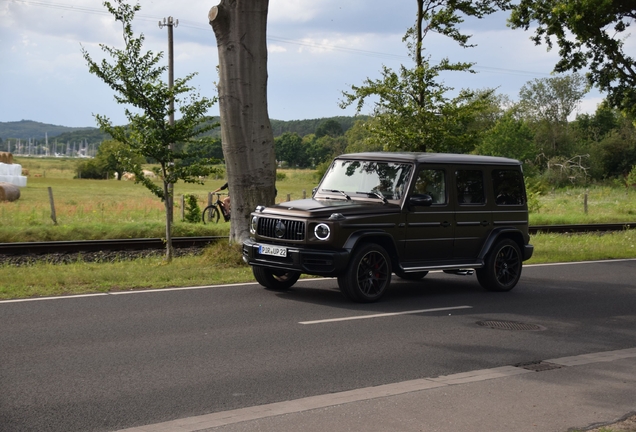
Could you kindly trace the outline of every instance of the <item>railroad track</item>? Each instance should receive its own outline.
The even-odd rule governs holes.
[[[17,255],[88,252],[103,251],[120,251],[162,249],[166,246],[162,238],[143,238],[141,239],[122,239],[100,240],[66,241],[0,243],[0,255]],[[628,223],[569,225],[537,225],[528,227],[530,234],[543,233],[572,233],[618,231],[636,228],[636,222]],[[173,237],[173,247],[177,248],[194,247],[203,247],[211,243],[228,237],[218,236],[208,236],[204,237]]]

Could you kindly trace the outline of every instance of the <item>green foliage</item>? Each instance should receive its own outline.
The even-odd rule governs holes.
[[[571,150],[571,139],[569,128],[568,118],[578,106],[582,98],[588,91],[584,77],[578,74],[531,80],[520,89],[520,100],[519,107],[525,118],[530,121],[534,129],[537,148],[542,152],[550,156],[556,155],[567,156]]]
[[[614,130],[608,134],[598,144],[597,149],[597,153],[604,177],[625,177],[631,170],[633,165],[636,165],[636,129],[631,121],[627,119],[621,123],[620,128]]]
[[[555,187],[579,186],[587,183],[589,179],[588,169],[589,171],[589,155],[578,155],[570,158],[562,156],[555,156],[547,161],[547,167],[543,175],[545,181]]]
[[[103,141],[99,147],[95,159],[95,163],[99,168],[101,172],[111,174],[116,172],[117,179],[121,180],[124,172],[133,170],[135,165],[140,166],[146,161],[143,156],[132,151],[131,148],[120,142],[112,140]],[[131,167],[126,165],[132,161]],[[105,174],[102,178],[106,177]]]
[[[316,138],[320,138],[327,135],[333,137],[341,136],[344,132],[342,127],[340,123],[333,119],[328,119],[323,122],[317,127],[315,132]]]
[[[277,171],[276,176],[276,181],[282,181],[286,179],[287,177],[286,173]]]
[[[476,149],[477,154],[508,157],[524,161],[535,158],[537,153],[534,144],[534,135],[526,122],[522,119],[516,118],[512,112],[508,111],[495,124],[492,128],[485,132],[480,145]]]
[[[77,163],[76,168],[76,174],[74,178],[81,179],[106,179],[107,173],[99,163],[94,159],[85,159]]]
[[[131,157],[124,157],[120,162],[136,175],[136,182],[140,182],[162,200],[167,199],[168,185],[176,183],[179,179],[189,182],[197,182],[199,177],[210,173],[209,160],[184,165],[183,160],[192,156],[186,152],[176,152],[171,147],[172,143],[192,143],[199,136],[215,126],[207,123],[206,113],[216,100],[200,97],[188,83],[195,74],[176,79],[172,89],[160,79],[166,72],[167,66],[159,66],[163,53],[156,54],[151,51],[142,52],[145,35],[135,36],[132,30],[132,22],[136,12],[140,11],[140,5],[131,6],[123,0],[103,3],[109,11],[122,26],[125,45],[123,50],[100,44],[101,49],[114,60],[112,64],[104,60],[100,63],[95,62],[83,47],[82,53],[89,66],[89,71],[97,76],[114,90],[116,101],[136,109],[125,108],[125,113],[129,123],[128,127],[116,126],[105,116],[97,115],[96,119],[101,129],[129,148],[132,154],[140,154],[157,162],[161,166],[158,170],[164,185],[163,189],[145,176],[140,165]],[[171,125],[165,120],[175,111],[169,105],[173,99],[181,117]]]
[[[366,124],[374,140],[383,144],[384,150],[430,151],[463,153],[471,151],[477,143],[477,131],[471,127],[480,111],[485,108],[485,101],[492,92],[479,94],[465,90],[460,91],[458,96],[451,98],[447,94],[454,89],[445,85],[439,75],[448,72],[472,72],[473,63],[453,63],[446,58],[435,65],[422,55],[424,36],[431,30],[448,37],[459,43],[463,47],[473,46],[468,43],[470,36],[462,33],[459,29],[465,15],[480,18],[508,5],[507,1],[435,0],[418,0],[416,25],[407,30],[404,39],[416,66],[410,69],[402,65],[398,72],[386,67],[381,70],[382,78],[374,80],[367,78],[361,86],[352,86],[351,92],[343,92],[344,99],[339,103],[343,108],[355,104],[359,113],[369,99],[374,99],[373,120]]]
[[[588,68],[587,78],[590,83],[597,86],[602,92],[607,92],[610,105],[620,108],[636,116],[636,71],[634,67],[636,59],[627,55],[624,49],[625,41],[629,34],[625,33],[636,16],[636,3],[626,1],[581,1],[559,0],[522,0],[512,7],[512,13],[509,20],[513,28],[534,29],[535,33],[531,39],[538,45],[544,43],[551,49],[555,39],[559,49],[560,58],[553,69],[557,72],[576,71]]]
[[[202,212],[200,207],[198,203],[198,199],[196,195],[191,194],[187,194],[184,198],[185,204],[185,213],[184,218],[186,222],[193,223],[198,223],[202,222]]]
[[[475,137],[468,127],[485,103],[485,98],[474,98],[475,93],[464,91],[452,99],[446,95],[453,89],[443,84],[439,79],[440,73],[450,71],[467,71],[471,65],[464,63],[452,64],[444,59],[439,65],[432,66],[427,62],[412,70],[401,65],[399,74],[384,66],[381,79],[373,80],[367,78],[362,86],[352,86],[352,92],[343,92],[345,99],[340,103],[343,108],[357,102],[357,111],[361,111],[368,98],[379,97],[373,108],[373,118],[365,124],[374,142],[383,143],[383,149],[389,151],[427,151],[463,153],[471,151],[475,144]]]
[[[287,132],[275,139],[275,145],[276,159],[279,161],[283,161],[287,163],[289,167],[305,167],[309,166],[309,161],[306,153],[306,149],[303,145],[303,139],[296,133],[289,133]]]
[[[636,186],[636,165],[634,165],[629,173],[626,178],[626,183],[628,187]]]

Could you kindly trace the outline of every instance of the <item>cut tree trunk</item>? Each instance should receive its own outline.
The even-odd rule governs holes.
[[[222,143],[232,204],[232,215],[230,233],[230,243],[240,243],[249,236],[249,215],[257,205],[270,205],[274,203],[276,164],[273,135],[268,114],[267,101],[267,57],[266,34],[268,0],[221,0],[220,4],[212,8],[209,13],[209,20],[216,36],[219,59],[219,74],[218,89]]]

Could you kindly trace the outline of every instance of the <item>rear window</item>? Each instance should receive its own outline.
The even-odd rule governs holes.
[[[521,205],[525,204],[525,196],[523,186],[523,181],[521,173],[517,170],[492,170],[492,179],[496,205]]]

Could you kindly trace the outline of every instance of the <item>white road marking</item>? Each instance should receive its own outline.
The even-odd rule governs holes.
[[[193,290],[226,287],[232,287],[256,285],[256,282],[245,282],[247,283],[225,284],[198,286],[152,289],[145,290],[143,289],[137,289],[129,291],[124,291],[100,293],[61,296],[42,297],[21,299],[0,300],[0,304],[7,303],[13,303],[33,301],[58,300],[98,296],[134,294],[155,293],[173,291]],[[568,265],[589,264],[636,261],[636,257],[632,259],[617,259],[590,261],[555,263],[549,263],[525,265],[523,267],[559,266]],[[309,278],[305,279],[301,279],[296,283],[311,281],[318,281],[332,278]]]
[[[320,320],[308,321],[299,322],[299,324],[307,325],[328,323],[345,321],[378,318],[388,317],[402,315],[424,313],[443,311],[465,309],[469,309],[473,306],[457,306],[455,307],[434,308],[430,309],[414,310],[398,312],[367,315],[363,315],[347,317]]]

